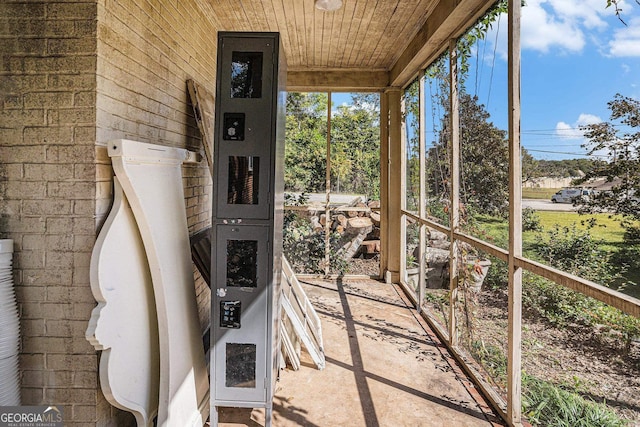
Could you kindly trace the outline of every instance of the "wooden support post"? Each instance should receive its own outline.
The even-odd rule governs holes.
[[[459,122],[458,81],[458,69],[456,39],[451,39],[449,43],[450,73],[450,148],[450,204],[449,208],[450,230],[450,264],[449,268],[450,278],[450,309],[449,336],[450,344],[455,348],[458,344],[458,336],[455,313],[458,288],[458,246],[455,236],[459,226],[459,204],[460,182],[460,155]]]
[[[521,0],[509,0],[508,13],[508,74],[509,168],[509,258],[508,267],[509,281],[508,304],[508,350],[507,385],[507,416],[509,424],[513,426],[521,426],[521,335],[522,313],[522,269],[516,265],[516,258],[522,256],[522,184],[520,128],[520,22]]]
[[[420,73],[419,84],[419,174],[420,172],[419,183],[420,187],[419,194],[419,203],[418,214],[421,219],[426,219],[426,164],[425,151],[426,137],[425,133],[426,129],[425,111],[426,113],[425,84],[425,75],[424,70]],[[419,271],[417,301],[417,311],[421,312],[426,290],[426,261],[425,257],[426,247],[426,226],[420,222],[419,235]]]
[[[402,222],[401,206],[403,195],[401,185],[401,176],[403,175],[401,167],[402,160],[402,146],[401,129],[402,125],[401,102],[401,90],[397,88],[392,88],[387,92],[389,115],[389,170],[393,173],[389,173],[388,204],[388,210],[387,247],[388,251],[387,258],[387,271],[385,275],[385,280],[399,284],[400,278],[401,254],[404,250],[401,246],[401,238]]]
[[[380,271],[379,273],[381,278],[385,278],[385,272],[389,270],[388,262],[389,246],[389,184],[389,164],[390,160],[389,153],[389,110],[388,93],[382,91],[380,94],[380,164],[381,168],[380,175],[380,251]]]
[[[326,174],[325,178],[326,180],[325,185],[326,193],[325,216],[325,255],[324,268],[325,276],[329,276],[330,272],[330,242],[331,222],[330,201],[331,187],[330,188],[331,165],[331,92],[328,92],[327,109],[327,129],[326,162]]]
[[[400,166],[398,170],[400,177],[400,190],[399,188],[401,214],[400,219],[400,251],[399,255],[400,259],[400,267],[399,280],[407,284],[408,280],[407,269],[407,255],[406,251],[407,245],[407,217],[404,213],[407,209],[407,173],[408,168],[407,159],[407,146],[408,140],[407,136],[406,119],[407,115],[406,106],[406,100],[401,91],[400,96],[400,148]]]

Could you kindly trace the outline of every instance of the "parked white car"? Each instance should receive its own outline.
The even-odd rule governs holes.
[[[578,188],[566,188],[559,191],[550,198],[553,203],[574,203],[574,201],[587,200],[592,193],[592,189]]]

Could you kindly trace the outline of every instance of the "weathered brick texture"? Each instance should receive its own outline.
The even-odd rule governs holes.
[[[58,404],[64,407],[66,420],[73,426],[74,405],[96,405],[101,396],[97,383],[97,360],[94,349],[86,342],[82,328],[58,327],[65,324],[85,323],[92,303],[87,297],[89,287],[86,269],[76,270],[74,263],[85,264],[84,254],[90,253],[95,237],[95,227],[78,227],[86,221],[92,225],[95,209],[95,156],[84,148],[95,143],[96,115],[95,105],[97,45],[96,34],[97,5],[90,1],[60,4],[43,1],[20,2],[10,0],[0,3],[0,101],[2,192],[2,218],[0,234],[15,241],[16,293],[20,308],[22,343],[21,349],[22,399],[23,404]],[[58,366],[48,362],[53,356],[67,359],[88,358],[92,363]],[[77,237],[82,245],[74,246]]]
[[[111,206],[112,172],[105,146],[110,139],[125,138],[201,151],[201,142],[188,99],[185,80],[192,78],[213,92],[215,85],[216,29],[194,0],[63,0],[1,0],[0,11],[0,237],[15,239],[14,273],[21,318],[22,347],[20,358],[22,377],[22,400],[24,404],[56,404],[64,407],[65,425],[133,425],[133,417],[110,406],[100,391],[98,376],[99,356],[83,336],[95,302],[89,287],[90,257],[96,234]],[[190,233],[209,226],[211,183],[206,164],[184,166],[184,183]],[[209,322],[209,290],[196,272],[200,319],[203,328]]]

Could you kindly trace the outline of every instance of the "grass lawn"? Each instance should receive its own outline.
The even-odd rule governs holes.
[[[601,249],[611,251],[618,250],[623,242],[624,229],[620,225],[621,216],[602,214],[583,215],[573,212],[564,212],[536,211],[544,230],[550,230],[556,224],[571,227],[574,225],[579,229],[583,230],[588,228],[589,221],[595,218],[595,226],[589,230],[592,237],[603,242]]]
[[[606,214],[581,215],[574,212],[564,212],[536,211],[544,230],[551,230],[556,223],[561,226],[574,227],[584,230],[588,228],[590,219],[595,219],[594,226],[589,230],[592,237],[602,242],[600,246],[601,250],[614,253],[622,249],[624,244],[623,240],[624,230],[620,224],[620,216]],[[505,249],[508,247],[508,226],[507,221],[487,216],[477,217],[479,232],[470,233],[476,237],[481,238]],[[546,233],[528,231],[523,233],[523,250],[525,256],[535,259],[534,247],[542,243],[539,239],[546,238]],[[640,299],[640,272],[640,271],[631,269],[624,274],[625,281],[630,281],[639,284],[621,291]]]
[[[606,214],[581,215],[574,212],[563,212],[537,211],[536,213],[540,219],[541,224],[544,230],[551,230],[555,224],[562,226],[572,227],[574,225],[579,229],[583,230],[588,228],[589,220],[595,218],[595,225],[590,229],[590,233],[594,238],[603,241],[602,249],[610,251],[618,250],[623,242],[624,229],[620,225],[619,216],[614,216]],[[507,222],[494,217],[480,215],[478,218],[479,228],[487,235],[483,236],[479,236],[475,233],[476,237],[483,238],[501,247],[506,248],[508,240],[508,226]],[[524,247],[539,243],[539,233],[535,232],[523,232]]]

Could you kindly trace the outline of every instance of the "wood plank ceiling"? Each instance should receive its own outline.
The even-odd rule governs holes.
[[[313,0],[200,0],[203,9],[210,14],[221,31],[273,31],[281,34],[290,75],[304,75],[308,86],[325,86],[340,85],[374,89],[390,85],[389,73],[399,61],[406,65],[412,58],[402,58],[409,51],[412,55],[423,47],[410,45],[416,39],[423,43],[435,32],[428,20],[438,15],[435,23],[439,26],[464,2],[472,6],[465,9],[476,14],[479,8],[492,2],[474,0],[343,0],[343,7],[334,12],[324,12],[315,8]],[[339,72],[331,83],[331,72]],[[364,78],[370,82],[355,81]]]

